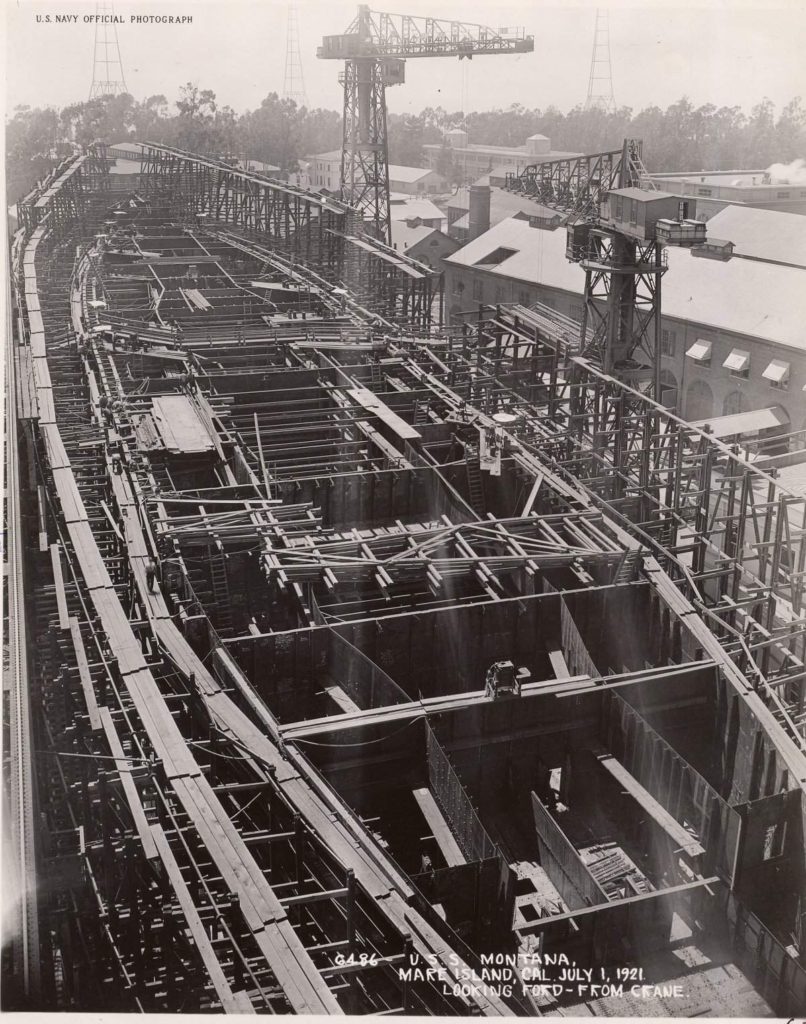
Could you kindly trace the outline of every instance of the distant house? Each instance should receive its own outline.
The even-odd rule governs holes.
[[[335,150],[324,153],[317,154],[308,158],[308,187],[315,189],[324,189],[330,192],[336,192],[340,186],[341,160],[342,150]]]
[[[459,247],[459,243],[440,230],[421,223],[393,220],[391,224],[392,245],[394,249],[436,270],[442,270],[442,259],[455,253]]]
[[[440,193],[447,190],[448,184],[443,176],[433,169],[389,164],[389,178],[390,190],[411,195]]]
[[[390,196],[390,218],[393,222],[398,221],[413,222],[442,230],[446,218],[443,213],[430,199],[413,197],[400,193],[392,192]]]
[[[472,181],[495,170],[501,176],[508,171],[518,173],[531,164],[565,158],[580,154],[552,150],[550,138],[537,133],[528,138],[523,146],[515,147],[469,144],[469,134],[463,129],[456,128],[445,133],[442,144],[424,144],[423,149],[431,169],[441,166],[447,152],[450,156],[454,171],[465,181]]]
[[[434,170],[427,168],[410,167],[390,164],[388,168],[390,191],[412,195],[421,195],[444,192],[448,187],[445,179]],[[310,187],[314,189],[323,189],[333,193],[340,188],[342,150],[334,150],[328,152],[314,155],[309,158],[308,178]]]
[[[288,176],[279,166],[257,160],[249,160],[243,161],[238,161],[237,166],[241,169],[247,171],[256,172],[275,179],[282,180],[287,180]]]

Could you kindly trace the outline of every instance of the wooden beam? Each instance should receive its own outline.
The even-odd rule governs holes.
[[[50,551],[55,590],[59,619],[59,623],[60,629],[65,630],[70,629],[70,620],[67,606],[60,554],[60,544],[56,543],[50,545]]]
[[[457,843],[430,789],[426,788],[414,789],[413,794],[420,808],[445,859],[448,866],[456,866],[465,865],[467,861]]]
[[[156,825],[150,827],[154,844],[164,865],[172,887],[204,965],[225,1013],[255,1013],[249,999],[237,999],[231,988],[213,948],[180,870],[161,827]]]
[[[69,618],[69,626],[82,688],[87,706],[91,729],[96,732],[103,727],[95,694],[84,645],[77,618]]]
[[[548,918],[542,918],[516,930],[520,936],[533,934],[548,925],[570,920],[624,906],[646,902],[650,900],[673,895],[703,887],[719,884],[721,880],[717,875],[706,878],[701,878],[696,881],[615,900],[593,906],[585,907]]]
[[[339,685],[333,684],[324,687],[325,691],[337,705],[343,713],[352,713],[361,711],[359,707]]]
[[[702,856],[705,851],[703,847],[652,795],[616,758],[606,751],[594,751],[594,755],[602,766],[640,805],[667,834],[676,846],[690,857]]]

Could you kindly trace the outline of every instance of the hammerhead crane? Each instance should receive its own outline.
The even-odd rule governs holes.
[[[692,247],[706,242],[706,223],[695,220],[695,201],[657,191],[643,166],[641,140],[625,139],[621,150],[543,162],[507,175],[506,188],[521,193],[564,215],[568,232],[566,256],[585,270],[585,306],[581,331],[580,355],[617,379],[660,401],[662,397],[661,366],[661,280],[667,266],[665,246]]]
[[[367,5],[359,5],[358,14],[344,34],[325,37],[317,53],[318,58],[345,60],[345,69],[341,78],[344,89],[343,134],[341,170],[342,199],[363,211],[366,228],[384,242],[390,243],[388,152],[386,128],[386,85],[403,84],[405,60],[409,58],[456,56],[460,59],[476,55],[526,53],[534,50],[534,36],[526,36],[523,29],[493,29],[480,25],[371,11]]]

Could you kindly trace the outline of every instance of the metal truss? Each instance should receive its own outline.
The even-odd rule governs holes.
[[[523,29],[507,30],[491,28],[478,24],[373,11],[366,5],[359,5],[359,12],[343,36],[326,37],[323,47],[318,52],[319,57],[338,57],[344,54],[336,52],[345,38],[351,47],[360,47],[366,55],[381,55],[405,58],[413,57],[468,56],[474,55],[531,52],[534,48],[533,37],[526,35]]]
[[[369,233],[386,243],[390,244],[389,185],[384,68],[383,63],[371,58],[346,60],[343,76],[344,95],[343,114],[343,141],[341,167],[342,200],[361,211]]]
[[[507,172],[506,189],[520,193],[566,215],[569,219],[597,217],[601,195],[614,188],[642,184],[646,176],[641,159],[641,140],[628,138],[620,150],[547,161],[525,167],[522,172]]]

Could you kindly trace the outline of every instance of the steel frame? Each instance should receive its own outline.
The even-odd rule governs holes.
[[[259,185],[185,154],[155,152],[147,171],[149,203],[132,215],[142,237],[125,244],[139,258],[179,209],[194,210],[225,189],[221,218],[244,231],[198,226],[182,233],[188,255],[145,260],[166,304],[182,289],[161,265],[205,258],[220,307],[200,316],[188,306],[172,334],[131,306],[91,236],[114,197],[101,171],[78,162],[66,168],[15,240],[16,349],[34,395],[24,426],[36,507],[30,556],[37,569],[35,711],[39,792],[53,842],[39,862],[56,881],[41,906],[48,1005],[118,1005],[125,1009],[502,1014],[530,1010],[483,994],[449,995],[429,981],[403,982],[396,969],[411,952],[436,959],[455,977],[479,962],[355,811],[326,783],[301,744],[338,730],[360,745],[384,722],[496,708],[484,693],[448,693],[415,702],[356,644],[363,634],[472,611],[493,622],[584,594],[614,598],[640,587],[655,621],[660,664],[628,680],[674,687],[701,659],[714,676],[715,702],[745,708],[789,793],[802,790],[806,757],[806,629],[802,626],[806,499],[788,492],[733,451],[575,352],[567,323],[547,308],[483,307],[464,331],[426,333],[427,315],[382,294],[386,324],[358,298],[333,295],[347,234],[312,267],[292,261],[280,226],[280,253],[257,227]],[[311,666],[320,643],[333,644],[372,694],[367,709],[349,708],[320,720],[280,722],[259,685],[270,643],[278,673],[289,657]],[[144,440],[156,395],[181,395],[211,441],[210,453],[175,459]],[[265,316],[244,303],[257,267],[310,289],[312,316]],[[561,630],[586,670],[534,683],[527,700],[550,690],[566,697],[626,683],[597,669],[569,615]],[[484,829],[435,730],[427,733],[468,849]],[[234,612],[248,580],[228,575],[227,559],[243,558],[252,550],[268,620],[244,623]],[[400,274],[381,245],[364,238],[357,251]],[[160,190],[159,166],[173,190],[189,175],[191,204]],[[645,317],[628,337],[647,345],[653,321]],[[114,335],[135,333],[145,347],[119,350]],[[343,952],[370,956],[369,965],[340,963]],[[483,833],[483,858],[499,856]],[[736,784],[728,767],[723,782],[728,797]],[[495,498],[503,476],[515,489]],[[232,276],[237,259],[247,263],[241,280]]]

